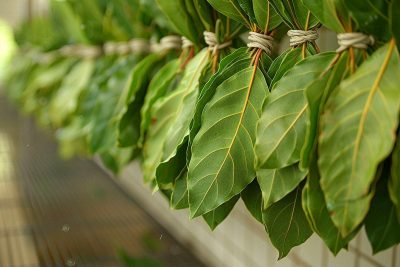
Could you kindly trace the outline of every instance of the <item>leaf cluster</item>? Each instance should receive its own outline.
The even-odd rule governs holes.
[[[113,0],[54,1],[48,17],[35,19],[23,25],[17,35],[21,50],[10,67],[6,93],[26,112],[35,114],[40,124],[53,130],[60,142],[60,150],[65,157],[77,154],[100,157],[108,168],[116,173],[133,160],[140,160],[145,183],[165,196],[173,209],[188,209],[191,218],[202,216],[211,229],[215,229],[229,214],[241,198],[251,215],[264,226],[272,244],[279,250],[279,258],[285,257],[292,248],[303,243],[315,232],[334,255],[347,246],[364,226],[375,254],[400,242],[400,139],[399,126],[400,104],[400,64],[399,0],[323,0],[119,0]],[[276,55],[277,50],[270,54],[258,47],[246,47],[246,31],[274,38],[279,46],[281,31],[318,31],[322,26],[336,33],[360,33],[373,36],[375,43],[364,50],[351,46],[341,52],[331,51],[321,52],[316,41],[307,41]],[[111,41],[125,42],[133,38],[144,38],[154,42],[170,34],[182,36],[191,41],[192,45],[181,50],[169,49],[147,53],[103,54],[95,58],[53,56],[44,61],[45,56],[70,43],[102,46]],[[210,50],[203,39],[204,31],[216,33],[217,44],[230,43],[229,48]]]

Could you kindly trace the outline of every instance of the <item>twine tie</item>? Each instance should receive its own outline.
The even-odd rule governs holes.
[[[371,35],[367,35],[362,33],[357,32],[353,32],[349,33],[341,33],[337,35],[339,47],[335,52],[340,53],[346,50],[351,47],[357,48],[360,49],[367,49],[369,45],[370,46],[371,46],[375,43],[375,39]]]
[[[266,35],[261,33],[253,32],[249,32],[249,36],[248,39],[249,41],[247,45],[250,48],[256,48],[261,49],[266,53],[269,55],[272,53],[273,45],[273,40],[274,40],[272,36]]]
[[[185,49],[193,47],[194,45],[189,39],[183,36],[182,35],[181,41],[182,39],[182,49]]]
[[[219,43],[219,42],[215,33],[206,31],[204,33],[204,39],[206,43],[209,47],[209,51],[212,51],[213,54],[217,53],[217,51],[228,47],[232,45],[232,41],[230,40],[226,41],[223,43]]]
[[[301,30],[289,30],[287,34],[290,38],[290,46],[293,47],[301,45],[307,42],[313,42],[318,39],[319,35],[317,31],[313,30],[309,30],[305,31]]]

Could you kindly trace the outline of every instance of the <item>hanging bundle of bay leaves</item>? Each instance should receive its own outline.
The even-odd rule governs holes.
[[[335,255],[345,248],[361,229],[365,227],[374,254],[400,243],[400,135],[399,126],[400,104],[400,0],[353,1],[279,0],[103,0],[53,1],[48,16],[36,18],[22,24],[16,35],[20,50],[9,67],[5,85],[7,96],[25,112],[34,114],[40,124],[54,131],[60,143],[60,151],[65,157],[80,154],[100,157],[105,165],[116,173],[134,160],[140,161],[145,183],[165,196],[173,209],[187,209],[191,219],[201,216],[213,230],[227,218],[240,198],[253,217],[265,227],[268,237],[279,252],[279,258],[286,257],[292,248],[303,243],[315,232]],[[335,51],[320,51],[318,38],[322,28],[337,35],[339,49]]]

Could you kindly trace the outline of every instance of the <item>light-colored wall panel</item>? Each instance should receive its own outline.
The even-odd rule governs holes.
[[[249,214],[245,208],[243,203],[239,201],[235,208],[228,218],[213,233],[200,217],[190,222],[187,211],[175,211],[170,209],[166,200],[158,194],[150,192],[147,186],[143,184],[138,163],[134,163],[127,167],[116,180],[124,189],[131,193],[133,197],[178,239],[190,248],[210,267],[321,267],[336,267],[340,266],[351,267],[359,267],[368,266],[375,267],[382,266],[399,267],[399,256],[395,257],[393,253],[394,249],[390,249],[375,256],[371,256],[371,250],[364,231],[351,242],[349,251],[341,251],[337,257],[333,257],[322,242],[315,234],[304,244],[293,249],[287,258],[277,261],[278,256],[277,252],[270,243],[261,224],[257,223]],[[395,256],[399,254],[397,247]]]

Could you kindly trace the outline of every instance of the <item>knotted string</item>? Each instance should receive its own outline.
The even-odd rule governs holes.
[[[219,43],[218,39],[215,33],[206,31],[204,31],[204,39],[207,45],[209,46],[209,50],[212,51],[213,54],[217,53],[217,51],[228,47],[232,45],[232,41],[230,40],[226,41],[223,43]]]
[[[130,51],[133,53],[149,53],[150,51],[150,47],[148,41],[147,41],[144,39],[133,39],[129,41],[129,43]]]
[[[106,56],[107,55],[115,55],[116,53],[116,43],[114,42],[108,42],[103,45],[103,50]]]
[[[176,36],[166,36],[161,39],[159,43],[154,43],[150,45],[149,42],[143,39],[133,39],[128,42],[109,42],[104,44],[103,48],[105,55],[126,55],[131,53],[134,54],[140,53],[159,52],[165,50],[180,49],[182,42],[180,37]]]
[[[71,57],[86,58],[91,59],[99,57],[102,53],[101,49],[98,47],[93,46],[77,45],[69,45],[62,47],[59,51],[60,55],[66,57]]]
[[[181,49],[182,45],[182,42],[181,37],[173,35],[169,35],[171,36],[166,36],[162,38],[161,37],[160,43],[153,44],[151,48],[151,51],[158,52],[156,51],[171,50],[177,50]]]
[[[357,48],[360,49],[367,49],[367,48],[375,43],[375,39],[371,35],[367,35],[362,33],[356,32],[353,32],[349,33],[341,33],[337,35],[339,47],[335,52],[340,53],[346,50],[351,47]]]
[[[146,53],[150,52],[149,44],[146,40],[140,39],[133,39],[128,42],[108,42],[104,44],[103,49],[105,55],[126,55],[132,53]]]
[[[190,40],[183,36],[182,35],[181,41],[182,39],[182,49],[190,48],[194,46],[194,45]]]
[[[318,39],[319,35],[317,31],[311,30],[304,31],[302,30],[289,30],[287,33],[287,34],[290,38],[290,46],[293,47],[301,45],[304,43],[309,42],[313,42]]]
[[[249,41],[247,45],[250,48],[257,48],[261,49],[266,53],[269,55],[272,53],[273,45],[273,40],[274,40],[272,36],[266,35],[261,33],[253,32],[249,32],[249,36],[248,39]]]

